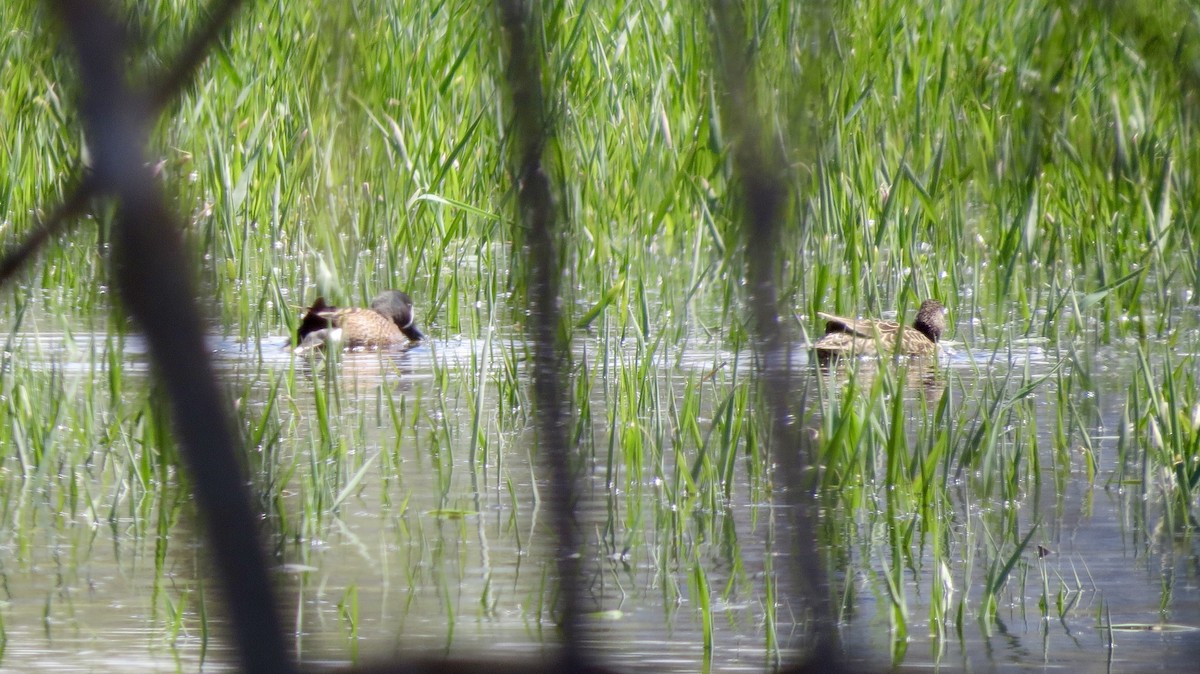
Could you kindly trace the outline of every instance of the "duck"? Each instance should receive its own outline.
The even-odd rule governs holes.
[[[855,319],[819,312],[818,317],[826,321],[825,334],[811,346],[822,361],[844,355],[865,356],[893,354],[909,356],[924,356],[936,354],[939,340],[946,328],[946,309],[942,303],[934,299],[927,299],[921,304],[911,329],[906,329],[896,322],[872,319]]]
[[[340,342],[344,348],[378,348],[417,342],[424,340],[424,335],[416,325],[412,300],[406,293],[396,290],[389,290],[381,293],[373,299],[369,308],[341,308],[328,305],[323,297],[318,297],[306,311],[297,330],[295,343],[298,351],[319,348],[329,342]]]

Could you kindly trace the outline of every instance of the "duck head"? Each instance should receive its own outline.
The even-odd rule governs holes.
[[[923,334],[936,344],[939,340],[946,328],[946,315],[947,311],[943,304],[936,300],[928,299],[921,304],[913,325],[915,329]]]
[[[413,304],[412,300],[406,293],[395,290],[389,290],[380,294],[373,299],[370,308],[376,312],[393,321],[405,336],[414,341],[422,340],[424,336],[415,323]]]

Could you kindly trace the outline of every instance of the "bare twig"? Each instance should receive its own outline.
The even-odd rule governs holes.
[[[755,87],[740,4],[728,0],[712,0],[718,74],[723,90],[720,109],[733,138],[733,174],[740,188],[743,207],[741,215],[746,247],[746,272],[750,290],[748,300],[760,369],[760,384],[768,413],[770,457],[780,466],[783,497],[796,515],[789,533],[792,538],[792,581],[809,615],[805,661],[799,669],[826,672],[839,670],[839,647],[821,556],[815,553],[817,513],[812,487],[813,445],[799,425],[804,416],[805,390],[792,368],[794,340],[787,333],[779,314],[776,281],[781,261],[782,230],[789,196],[787,165],[782,147],[766,129],[770,128],[755,107]],[[793,406],[791,396],[798,391],[799,406]]]
[[[241,4],[241,0],[218,0],[214,4],[209,21],[196,33],[180,53],[173,68],[163,73],[157,85],[151,88],[149,99],[150,115],[156,115],[175,98],[191,78],[227,26]],[[96,186],[88,170],[76,167],[73,174],[80,176],[67,192],[68,196],[45,220],[38,223],[25,240],[10,249],[0,261],[0,286],[9,282],[50,239],[69,230],[94,194]]]
[[[208,22],[204,25],[192,36],[176,58],[174,66],[163,74],[156,85],[151,87],[149,98],[152,111],[157,114],[175,99],[192,78],[206,57],[212,50],[240,7],[242,0],[216,0],[213,4]]]
[[[39,221],[26,239],[8,251],[0,261],[0,284],[7,282],[53,237],[67,229],[69,223],[73,222],[83,211],[95,188],[91,174],[85,171],[81,178],[76,181],[74,187],[69,189],[67,199],[61,204],[43,221]]]
[[[533,377],[540,455],[551,474],[551,507],[556,535],[559,583],[563,596],[560,621],[563,639],[563,671],[580,671],[584,664],[581,642],[579,587],[581,574],[580,543],[573,511],[577,492],[572,475],[567,426],[569,421],[567,392],[564,383],[566,357],[558,346],[561,318],[559,307],[560,269],[556,240],[560,235],[556,220],[550,180],[542,166],[542,157],[548,133],[542,88],[540,32],[529,4],[521,0],[500,0],[499,5],[501,24],[508,40],[506,79],[511,95],[514,168],[520,215],[531,263],[528,291],[531,315],[527,326],[534,350]]]
[[[168,395],[176,430],[205,521],[243,669],[256,672],[286,672],[294,669],[286,653],[254,515],[238,463],[236,435],[214,377],[179,227],[166,206],[146,160],[145,147],[151,127],[153,105],[126,80],[124,66],[126,37],[119,23],[95,0],[57,0],[54,4],[78,56],[82,87],[81,115],[94,159],[94,173],[80,188],[91,187],[98,196],[112,197],[118,205],[113,240],[115,278],[125,307],[144,331],[155,370]]]

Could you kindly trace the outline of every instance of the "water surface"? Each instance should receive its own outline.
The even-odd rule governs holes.
[[[517,336],[497,334],[490,339],[433,341],[402,352],[345,354],[334,359],[298,357],[282,348],[283,336],[248,344],[213,336],[212,349],[247,436],[262,439],[246,458],[264,512],[285,619],[304,662],[333,664],[398,655],[521,657],[550,651],[555,640],[553,547],[524,376],[524,347]],[[907,431],[915,448],[944,394],[964,430],[988,407],[990,391],[1011,392],[1044,376],[1009,422],[1014,450],[989,471],[948,471],[942,534],[956,561],[941,576],[928,533],[920,533],[895,557],[896,530],[928,531],[917,509],[897,514],[886,509],[876,475],[863,478],[863,506],[829,508],[822,533],[841,607],[846,654],[857,666],[989,670],[1053,669],[1129,671],[1151,661],[1171,669],[1191,667],[1200,639],[1200,621],[1197,543],[1167,518],[1162,476],[1135,451],[1117,454],[1136,357],[1120,345],[1067,356],[1042,341],[981,349],[952,344],[942,361],[904,387]],[[802,608],[787,597],[789,511],[770,503],[771,470],[734,414],[753,367],[749,355],[696,342],[677,347],[597,338],[576,342],[576,380],[588,383],[574,435],[584,453],[581,529],[590,549],[585,580],[590,646],[608,664],[626,671],[763,671],[800,642]],[[0,579],[3,583],[4,668],[25,671],[221,670],[232,666],[186,483],[160,454],[173,452],[146,420],[146,354],[140,339],[94,333],[19,333],[6,357],[6,402],[46,390],[68,398],[54,460],[39,462],[35,442],[3,463]],[[994,621],[978,613],[989,567],[1036,525],[1003,590]],[[869,390],[870,367],[823,373],[803,363],[807,384],[842,402],[851,378]],[[689,489],[683,472],[695,478],[709,471],[722,434],[738,442],[725,486]],[[898,641],[886,575],[900,559],[906,636]],[[939,638],[930,621],[931,588],[944,579],[954,594]],[[705,656],[698,581],[712,592],[713,652]],[[1055,450],[1063,401],[1073,407],[1070,451]],[[1063,369],[1088,373],[1086,384],[1059,396]],[[767,601],[775,598],[774,646],[769,648]],[[1007,499],[997,480],[1017,485]],[[120,366],[123,385],[109,381]],[[22,376],[33,393],[18,392]]]

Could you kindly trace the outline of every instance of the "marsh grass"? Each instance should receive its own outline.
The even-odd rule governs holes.
[[[751,6],[754,60],[785,143],[816,122],[825,130],[813,163],[792,162],[794,185],[812,185],[793,204],[780,294],[810,332],[815,311],[902,317],[927,296],[949,305],[961,356],[942,369],[859,363],[813,378],[812,414],[801,420],[818,440],[820,498],[830,510],[821,535],[843,617],[854,621],[864,592],[884,608],[892,664],[911,660],[925,611],[937,662],[976,616],[988,635],[1009,603],[1024,608],[1031,579],[1042,615],[1074,618],[1092,581],[1030,557],[1050,529],[1038,494],[1082,483],[1146,495],[1157,510],[1133,518],[1191,537],[1200,481],[1196,412],[1197,154],[1183,75],[1155,48],[1155,25],[1055,3],[847,3],[833,19],[838,35],[818,61],[823,88],[804,89],[795,16],[788,3]],[[464,616],[516,613],[534,639],[547,639],[557,590],[549,566],[535,566],[507,587],[498,568],[466,609],[455,593],[467,572],[465,524],[489,507],[501,512],[488,532],[526,555],[545,544],[532,523],[540,505],[526,373],[523,250],[513,244],[495,23],[476,2],[408,3],[404,6],[251,4],[158,129],[160,176],[184,216],[215,332],[232,338],[248,354],[228,379],[277,559],[317,569],[319,540],[353,541],[346,523],[358,511],[379,509],[400,551],[364,557],[400,568],[413,612],[432,593],[451,642]],[[562,0],[545,6],[546,78],[557,133],[546,156],[561,188],[563,305],[573,351],[574,440],[590,485],[592,538],[623,590],[599,595],[597,610],[612,610],[651,574],[664,622],[695,621],[707,658],[750,634],[776,664],[783,660],[793,619],[775,555],[749,553],[771,545],[769,508],[782,488],[764,440],[741,305],[743,259],[734,225],[727,138],[717,116],[707,13],[665,2],[591,3]],[[37,558],[41,525],[62,536],[73,517],[129,530],[123,546],[153,539],[153,621],[173,640],[198,618],[205,655],[209,628],[205,596],[167,589],[186,479],[178,474],[168,426],[144,380],[133,326],[111,315],[104,255],[111,212],[98,210],[48,248],[1,305],[7,331],[0,375],[4,537],[24,565]],[[0,97],[0,235],[11,244],[62,194],[83,144],[75,125],[72,77],[40,3],[3,3],[5,90]],[[391,286],[409,291],[436,346],[415,385],[404,365],[386,365],[384,380],[352,372],[360,353],[278,363],[262,352],[294,331],[300,310],[320,293],[336,304],[361,304]],[[140,72],[151,71],[203,11],[195,3],[136,3],[148,26]],[[374,591],[347,581],[333,614],[298,601],[300,627],[331,619],[356,657]],[[1096,400],[1110,352],[1129,367],[1121,420],[1104,422]],[[442,351],[449,341],[472,345],[464,359]],[[0,656],[12,621],[0,609]],[[47,593],[45,615],[71,610]],[[299,594],[323,585],[305,576]]]
[[[1069,321],[1096,315],[1103,336],[1166,334],[1182,289],[1197,288],[1191,251],[1191,180],[1186,121],[1154,71],[1112,40],[1088,41],[1094,27],[1071,10],[1027,4],[992,13],[970,4],[853,12],[825,65],[832,86],[815,107],[828,113],[830,127],[801,240],[804,252],[784,292],[808,316],[819,310],[880,312],[932,296],[956,299],[978,317],[985,339],[1017,309],[1032,334],[1051,334],[1069,296],[1085,297]],[[244,340],[292,329],[296,307],[318,292],[342,303],[365,302],[379,287],[403,287],[419,297],[426,315],[449,333],[479,334],[478,316],[462,308],[482,301],[498,312],[518,251],[504,249],[508,196],[503,188],[495,56],[486,37],[493,28],[487,13],[461,2],[409,8],[403,17],[357,8],[323,11],[251,4],[231,37],[161,128],[162,176],[190,221],[200,269],[215,297],[213,317]],[[607,9],[564,2],[549,14],[550,76],[558,92],[553,112],[562,129],[552,153],[564,180],[562,207],[573,233],[564,255],[580,287],[566,305],[580,327],[619,307],[621,324],[678,338],[733,311],[720,279],[738,275],[724,200],[724,139],[714,117],[704,12],[645,3]],[[64,64],[40,47],[47,28],[29,3],[11,3],[6,24],[30,27],[6,43],[14,64],[6,118],[23,120],[7,135],[7,175],[32,178],[0,182],[14,234],[65,178],[64,168],[79,146],[68,130],[72,111]],[[44,258],[37,284],[64,294],[42,299],[56,311],[90,314],[106,311],[95,224],[83,224]],[[759,67],[785,114],[804,97],[787,82],[794,63],[788,11],[755,17]],[[195,6],[154,6],[155,29],[145,35],[153,62],[194,19]]]
[[[1141,436],[1141,445],[1146,447],[1146,475],[1167,502],[1166,525],[1169,531],[1186,531],[1196,526],[1197,518],[1195,493],[1200,482],[1200,398],[1196,391],[1196,365],[1192,354],[1177,358],[1167,351],[1158,365],[1152,365],[1145,349],[1139,349],[1137,375],[1130,385],[1128,414],[1136,433]]]

